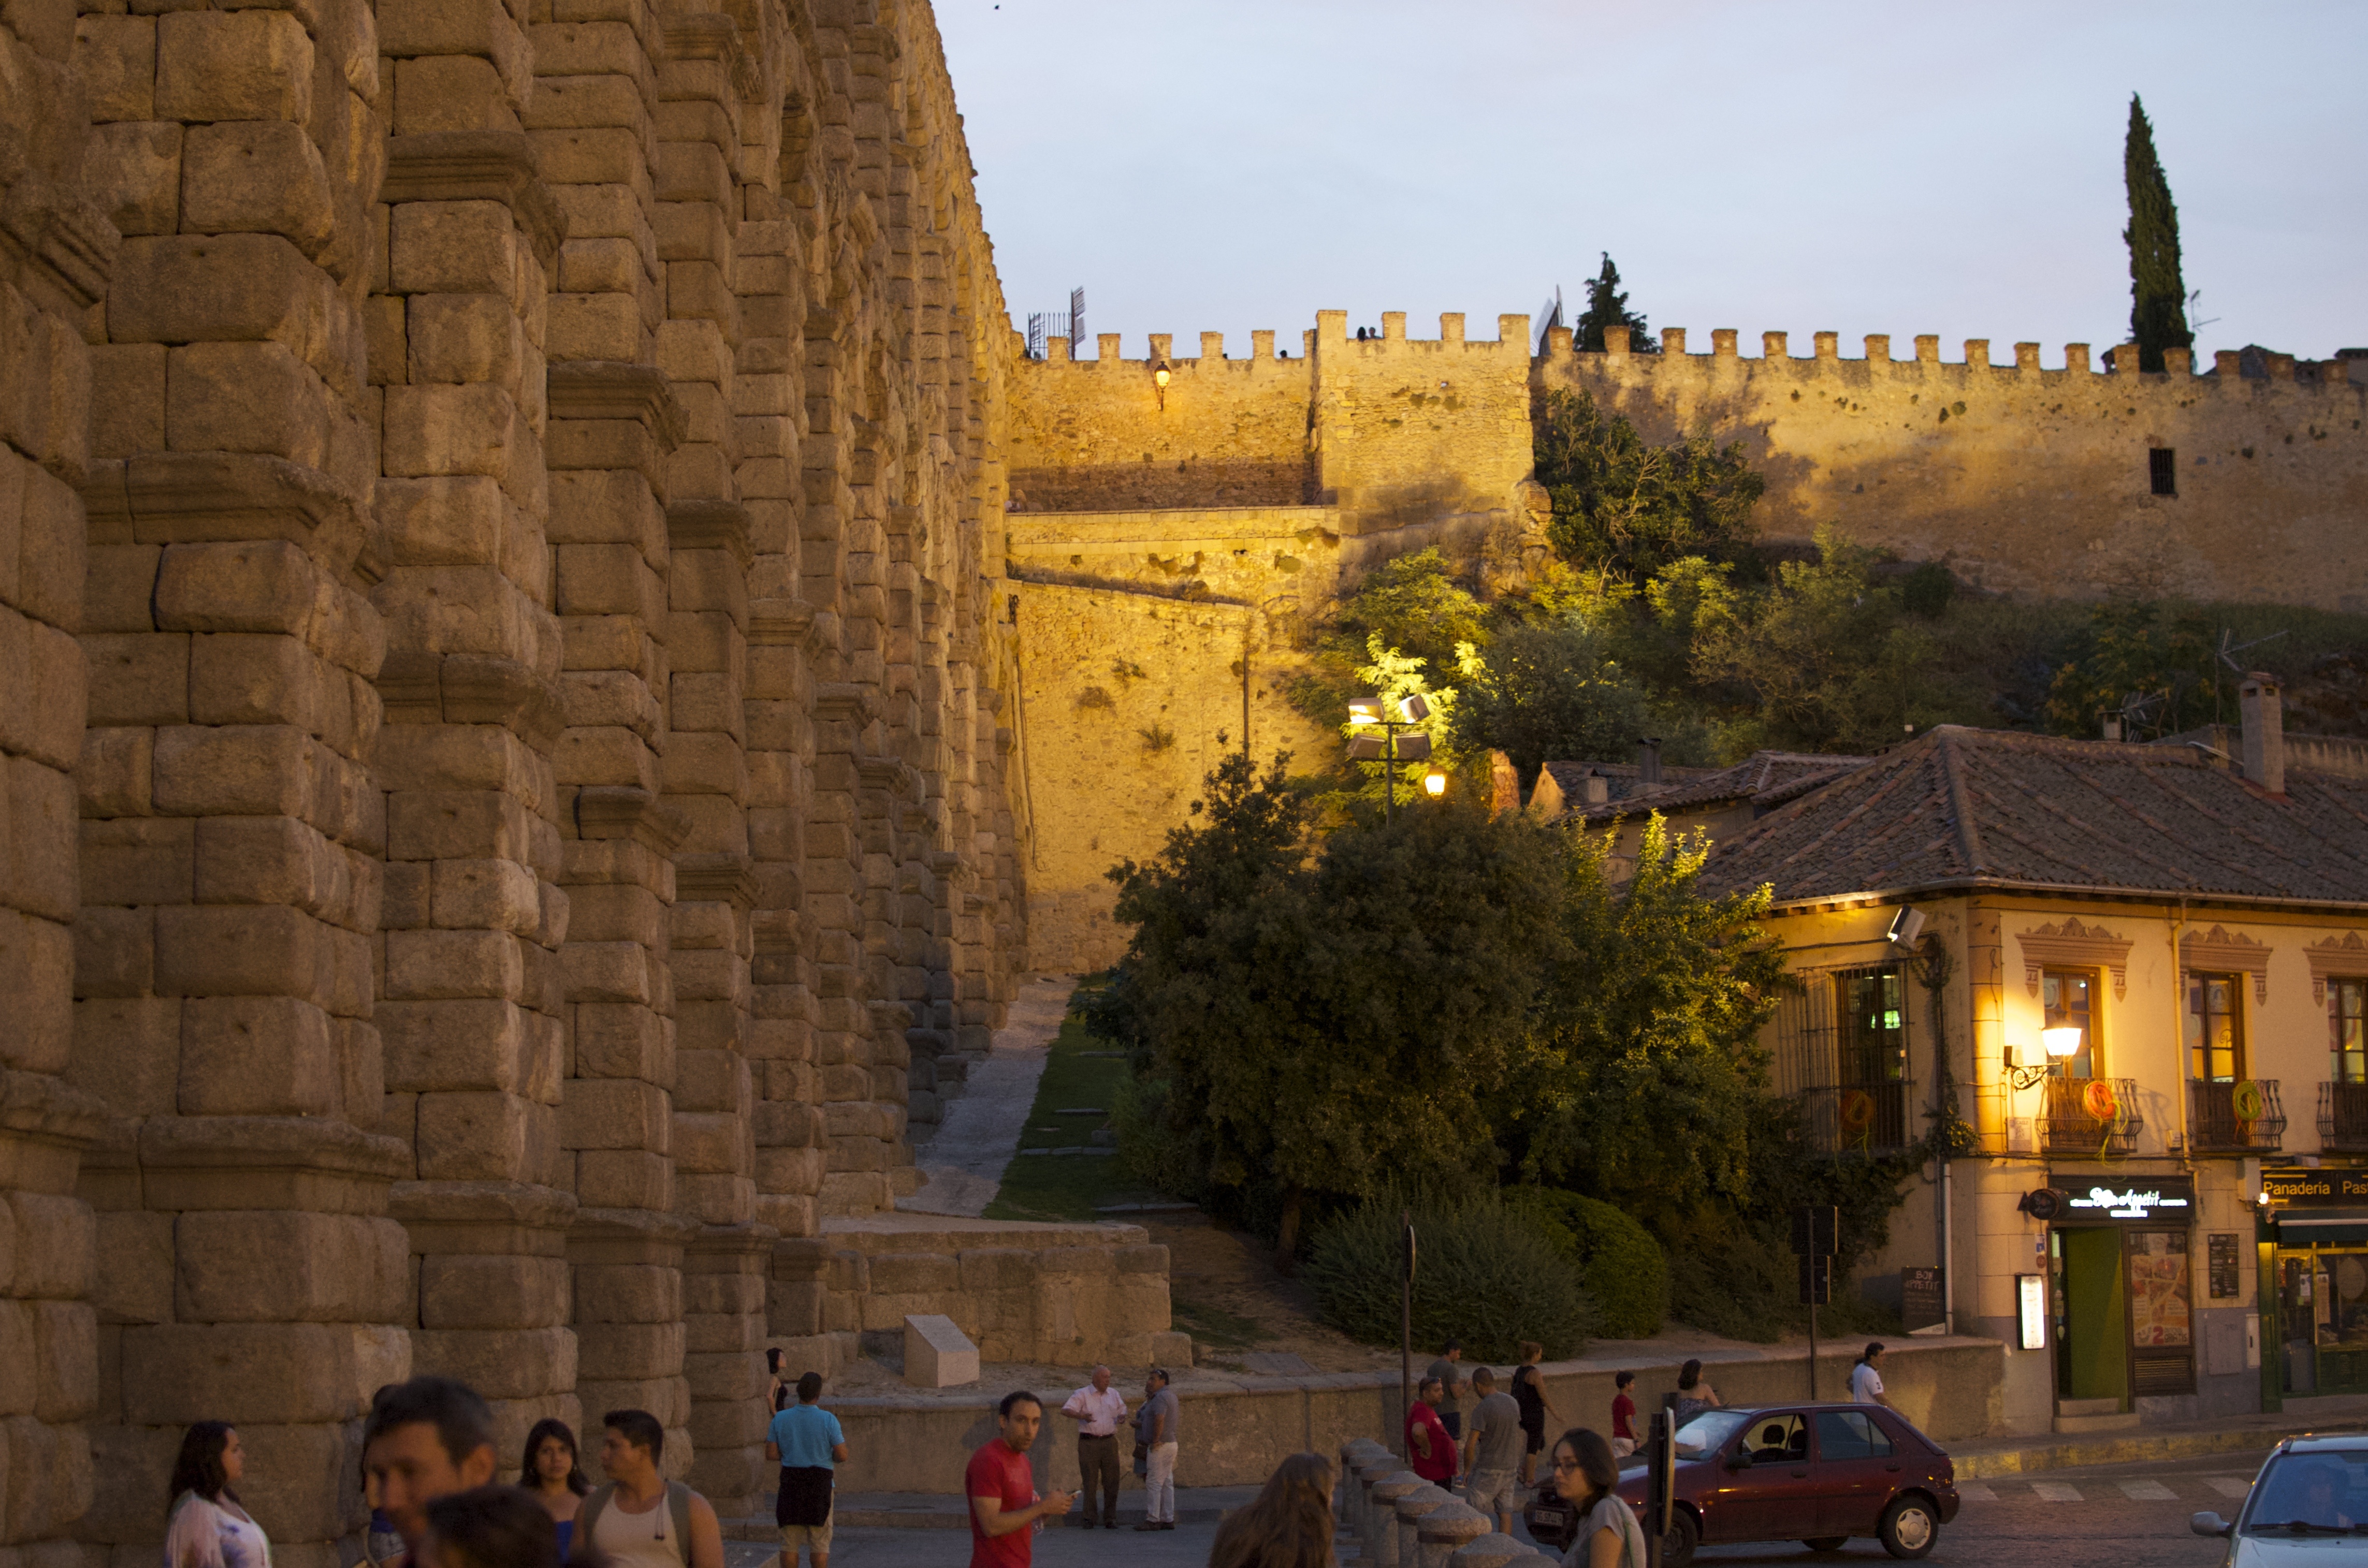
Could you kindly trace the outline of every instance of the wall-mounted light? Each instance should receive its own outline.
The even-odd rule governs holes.
[[[2076,1026],[2057,1026],[2042,1028],[2041,1035],[2042,1060],[2033,1063],[2023,1064],[2009,1063],[2008,1077],[2012,1088],[2020,1092],[2033,1087],[2047,1076],[2053,1068],[2077,1055],[2082,1045],[2084,1030]],[[2027,1052],[2028,1047],[2015,1048],[2018,1057]]]
[[[1424,779],[1424,787],[1428,794],[1434,799],[1443,797],[1448,784],[1446,774],[1434,767],[1427,773]]]
[[[1164,412],[1164,403],[1165,392],[1171,380],[1171,370],[1165,358],[1155,361],[1152,371],[1158,402],[1158,408]]]

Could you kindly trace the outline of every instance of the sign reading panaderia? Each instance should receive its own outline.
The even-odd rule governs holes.
[[[2067,1221],[2107,1220],[2118,1221],[2156,1221],[2180,1226],[2190,1223],[2196,1206],[2192,1177],[2126,1177],[2108,1183],[2092,1176],[2051,1174],[2050,1184],[2069,1193]]]
[[[2322,1169],[2263,1171],[2260,1190],[2272,1205],[2304,1206],[2368,1204],[2368,1170]]]

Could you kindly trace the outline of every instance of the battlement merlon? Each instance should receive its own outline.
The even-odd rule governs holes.
[[[1497,337],[1494,340],[1472,340],[1465,337],[1465,312],[1441,312],[1437,339],[1411,339],[1406,335],[1406,312],[1397,311],[1381,312],[1382,335],[1377,338],[1354,339],[1349,336],[1346,310],[1326,310],[1317,312],[1317,325],[1312,338],[1313,352],[1383,354],[1407,351],[1440,352],[1451,349],[1491,353],[1517,352],[1527,360],[1531,356],[1528,313],[1502,313],[1497,316]]]
[[[1165,363],[1173,371],[1188,371],[1204,360],[1215,365],[1244,365],[1275,361],[1275,329],[1256,329],[1250,334],[1252,351],[1248,360],[1228,360],[1224,352],[1224,333],[1209,331],[1200,333],[1200,358],[1179,358],[1173,352],[1174,334],[1148,334],[1148,357],[1133,360],[1122,357],[1121,333],[1097,334],[1098,358],[1075,359],[1069,338],[1054,335],[1046,337],[1044,358],[1033,361],[1026,357],[1024,335],[1013,334],[1020,348],[1016,357],[1021,365],[1034,369],[1054,365],[1074,366],[1087,371],[1131,367],[1147,375],[1154,366]]]
[[[2102,359],[2112,369],[2092,368],[2091,345],[2074,342],[2064,347],[2061,370],[2045,370],[2042,364],[2043,345],[2035,342],[2016,343],[2012,366],[1992,365],[1990,339],[1965,339],[1961,360],[1942,360],[1939,335],[1916,335],[1913,358],[1894,358],[1891,334],[1866,334],[1864,358],[1843,358],[1838,331],[1815,331],[1811,357],[1793,357],[1788,352],[1790,333],[1763,331],[1759,357],[1741,357],[1736,328],[1713,328],[1711,354],[1688,353],[1686,328],[1662,328],[1662,351],[1656,355],[1635,354],[1627,327],[1607,327],[1602,351],[1577,350],[1570,328],[1549,328],[1540,363],[1560,369],[1576,369],[1579,361],[1613,361],[1674,372],[1691,368],[1716,369],[1723,360],[1770,369],[1787,368],[1814,374],[1830,366],[1861,365],[1895,373],[1948,369],[2032,374],[2138,374],[2138,346],[2125,343],[2106,350]],[[2327,387],[2353,385],[2350,360],[2299,361],[2290,354],[2265,355],[2265,379],[2275,383],[2306,381]],[[2142,373],[2167,381],[2199,376],[2192,350],[2174,347],[2164,351],[2165,370]],[[2232,385],[2242,381],[2240,351],[2218,350],[2213,356],[2214,379]]]

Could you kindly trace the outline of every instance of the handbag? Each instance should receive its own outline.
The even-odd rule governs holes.
[[[1554,1494],[1542,1491],[1524,1512],[1524,1520],[1533,1540],[1558,1551],[1566,1551],[1576,1537],[1578,1524],[1578,1511],[1576,1506]]]

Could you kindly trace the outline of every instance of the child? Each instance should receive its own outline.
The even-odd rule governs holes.
[[[1615,1396],[1611,1405],[1611,1449],[1615,1457],[1627,1457],[1636,1451],[1639,1443],[1633,1426],[1637,1408],[1630,1392],[1637,1378],[1633,1371],[1621,1371],[1615,1378]]]

